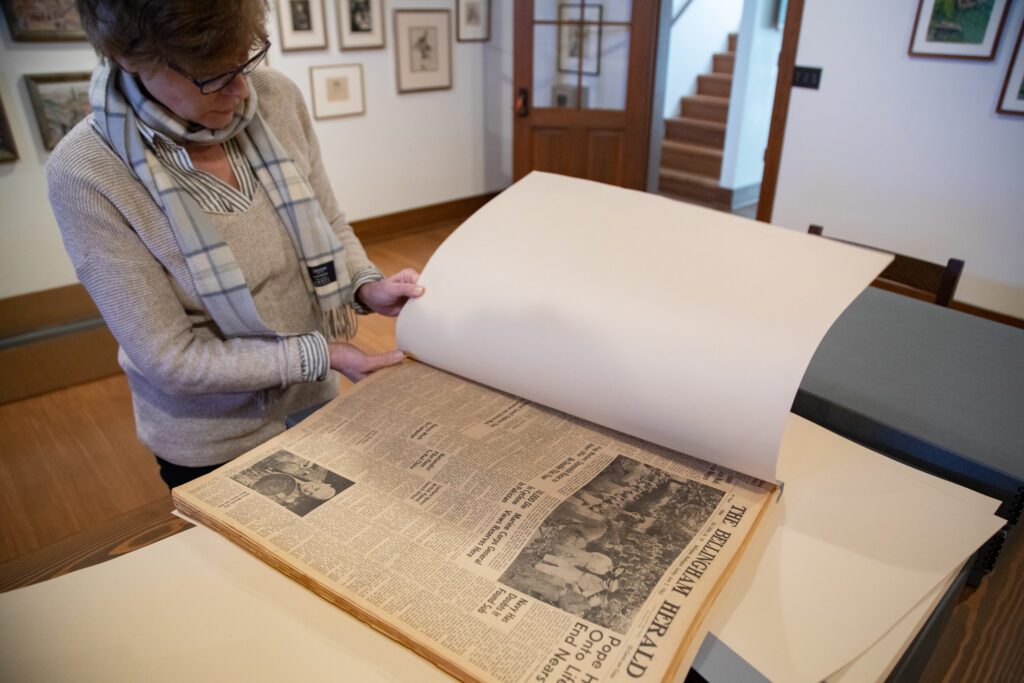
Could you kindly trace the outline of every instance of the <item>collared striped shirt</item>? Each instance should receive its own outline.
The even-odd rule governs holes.
[[[139,131],[149,147],[174,179],[199,206],[205,213],[218,214],[242,213],[251,206],[259,182],[234,137],[222,144],[239,185],[238,189],[195,167],[186,149],[145,124],[140,118],[136,118]],[[306,383],[326,379],[330,368],[328,343],[319,331],[297,336],[302,378]],[[378,278],[363,278],[365,282]],[[353,283],[355,288],[364,282]]]
[[[258,182],[237,141],[233,137],[222,144],[231,168],[239,184],[239,190],[195,167],[186,149],[148,126],[139,117],[137,126],[149,147],[174,179],[200,207],[205,213],[220,214],[241,213],[248,209],[255,195]]]

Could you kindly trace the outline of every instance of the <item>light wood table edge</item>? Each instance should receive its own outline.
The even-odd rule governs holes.
[[[74,535],[33,552],[0,565],[0,593],[31,585],[116,558],[192,527],[189,523],[173,515],[173,504],[169,494],[131,511],[121,514],[90,530]]]

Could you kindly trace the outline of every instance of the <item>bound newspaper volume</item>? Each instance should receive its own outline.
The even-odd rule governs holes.
[[[195,483],[174,491],[176,504],[187,516],[215,529],[281,571],[465,680],[563,680],[567,678],[663,680],[767,503],[769,488],[758,480],[664,449],[414,362],[366,380],[357,391],[260,448]]]
[[[772,500],[774,460],[788,408],[812,351],[835,317],[886,264],[883,256],[846,249],[635,192],[535,173],[491,202],[442,245],[422,274],[427,295],[408,306],[399,321],[399,343],[421,360],[379,373],[291,430],[173,494],[181,512],[219,532],[287,575],[465,681],[670,681],[685,660],[701,620]],[[709,276],[709,265],[734,280],[712,293],[693,284]],[[828,282],[796,303],[801,277],[829,274]]]

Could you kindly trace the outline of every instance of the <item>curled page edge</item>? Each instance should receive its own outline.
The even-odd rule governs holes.
[[[406,305],[396,324],[399,347],[427,364],[642,439],[772,482],[785,421],[801,380],[820,341],[841,313],[892,260],[890,255],[806,235],[641,192],[535,171],[488,203],[450,235],[429,260],[420,279],[428,294]],[[644,280],[606,276],[624,264],[644,264]],[[677,254],[701,255],[682,264]],[[629,239],[623,239],[622,225],[629,225]]]

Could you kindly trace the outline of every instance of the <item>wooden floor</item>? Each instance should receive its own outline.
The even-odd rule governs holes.
[[[124,374],[0,406],[0,560],[0,564],[96,526],[163,496],[167,493],[151,453],[136,440],[129,390]],[[387,274],[409,267],[421,270],[434,250],[456,226],[448,225],[366,246],[369,257]],[[367,351],[382,351],[394,347],[395,320],[375,315],[361,317],[359,333],[353,342]]]
[[[129,391],[123,374],[0,407],[0,532],[0,572],[6,562],[44,548],[64,538],[94,528],[115,517],[167,496],[150,453],[135,440]],[[987,578],[980,589],[961,602],[921,681],[1024,681],[1024,534],[1016,529],[993,575]],[[422,269],[430,255],[455,226],[450,225],[366,246],[370,257],[388,274],[406,267]],[[366,350],[379,351],[394,347],[394,320],[375,316],[363,317],[355,343]]]

